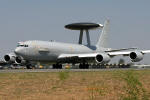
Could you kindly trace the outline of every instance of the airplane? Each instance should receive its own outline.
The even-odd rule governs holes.
[[[133,62],[137,62],[141,61],[146,53],[150,53],[150,50],[139,50],[136,48],[128,48],[116,49],[108,48],[108,39],[109,27],[110,21],[106,20],[104,24],[105,25],[90,23],[77,23],[66,25],[65,27],[69,29],[76,30],[80,30],[79,44],[65,43],[58,42],[52,41],[46,41],[32,40],[23,42],[19,42],[18,45],[14,51],[14,53],[10,53],[5,55],[4,58],[5,61],[10,63],[25,64],[28,69],[31,68],[31,62],[53,63],[53,69],[61,69],[63,63],[77,64],[78,62],[80,70],[81,69],[88,69],[89,67],[89,63],[92,63],[105,64],[109,63],[112,58],[119,55],[128,56],[131,60]],[[89,34],[88,30],[96,29],[97,28],[101,28],[102,30],[101,34],[96,45],[91,45],[90,40]],[[83,33],[84,29],[86,31],[87,39],[87,45],[83,45],[82,42]]]

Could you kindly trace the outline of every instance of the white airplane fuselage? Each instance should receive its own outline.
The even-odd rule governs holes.
[[[71,54],[92,53],[96,52],[96,47],[94,46],[89,46],[91,47],[88,46],[76,44],[66,43],[53,42],[43,41],[27,41],[22,44],[27,45],[26,47],[22,46],[17,47],[15,50],[15,52],[17,56],[20,56],[25,59],[23,60],[35,61],[52,62],[56,62],[59,55],[62,54]]]

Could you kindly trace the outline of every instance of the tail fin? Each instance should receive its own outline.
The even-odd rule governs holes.
[[[98,41],[96,45],[98,49],[101,48],[108,48],[108,39],[109,25],[110,21],[108,20],[106,20],[104,24],[104,26],[102,30],[102,32]]]

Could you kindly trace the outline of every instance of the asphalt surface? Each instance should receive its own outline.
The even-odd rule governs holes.
[[[17,73],[32,72],[60,72],[64,71],[75,72],[83,72],[98,71],[108,71],[123,70],[150,70],[150,68],[111,68],[109,69],[2,69],[1,68],[0,73]]]

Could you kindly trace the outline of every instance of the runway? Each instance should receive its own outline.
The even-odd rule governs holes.
[[[64,71],[75,72],[87,72],[94,71],[92,72],[96,71],[94,72],[99,71],[112,71],[127,70],[150,70],[150,68],[110,68],[108,69],[4,69],[0,70],[0,73],[17,73],[32,72],[60,72]]]

